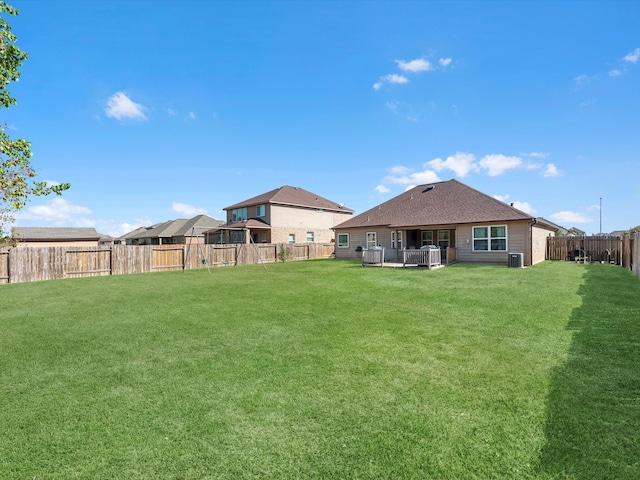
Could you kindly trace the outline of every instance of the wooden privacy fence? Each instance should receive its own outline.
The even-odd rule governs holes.
[[[598,236],[548,237],[546,259],[551,260],[567,260],[572,261],[577,258],[585,258],[591,262],[602,262],[616,264],[633,271],[640,276],[639,270],[640,256],[639,250],[640,234],[635,234],[612,237]]]
[[[231,266],[242,264],[272,263],[277,261],[278,245],[268,244],[196,245],[183,245],[159,246],[116,245],[105,247],[88,248],[84,247],[12,247],[0,249],[0,283],[13,283],[93,276],[118,275],[176,270]],[[301,260],[332,257],[334,250],[334,244],[304,244],[302,245],[289,245],[293,253],[290,258],[296,260]]]

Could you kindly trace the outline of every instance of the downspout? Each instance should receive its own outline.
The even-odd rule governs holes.
[[[534,216],[533,220],[529,225],[529,246],[528,250],[529,262],[529,266],[533,266],[533,226],[537,225],[537,220]],[[546,251],[546,247],[545,245],[545,249]],[[546,258],[546,254],[545,252],[545,256]]]

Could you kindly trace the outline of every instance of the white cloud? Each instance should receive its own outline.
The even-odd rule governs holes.
[[[34,220],[53,223],[57,225],[72,223],[76,224],[83,221],[74,217],[77,215],[91,214],[92,212],[89,208],[78,205],[74,205],[63,198],[52,198],[46,204],[42,205],[31,206],[19,212],[15,216],[17,220]]]
[[[173,211],[190,217],[201,214],[206,214],[207,210],[203,208],[187,204],[175,202],[172,205],[172,209]]]
[[[513,207],[518,209],[524,212],[532,215],[536,213],[536,210],[527,202],[516,201],[512,202],[508,202],[509,197],[508,193],[504,195],[493,195],[493,199],[494,198],[505,203],[509,203]]]
[[[410,82],[406,77],[396,74],[389,74],[380,78],[378,82],[373,85],[374,90],[379,90],[385,83],[398,84],[402,84]]]
[[[531,152],[525,155],[529,157],[530,157],[543,159],[547,157],[548,157],[548,155],[547,153],[539,152]]]
[[[123,92],[117,92],[108,99],[105,111],[107,117],[115,118],[119,120],[123,119],[146,120],[147,118],[143,111],[147,109],[142,105],[134,102]]]
[[[119,224],[105,222],[101,224],[99,223],[96,228],[101,233],[105,233],[113,237],[118,238],[139,228],[145,226],[149,226],[153,224],[152,220],[148,217],[135,219],[134,223],[123,222]]]
[[[569,211],[559,211],[561,212],[554,213],[550,215],[551,219],[556,221],[561,224],[568,224],[591,223],[592,219],[580,213]]]
[[[623,60],[627,62],[634,63],[638,62],[639,59],[640,61],[640,48],[637,48],[631,52],[624,57]]]
[[[557,168],[554,164],[550,163],[546,165],[543,175],[546,178],[556,177],[561,175],[560,171]]]
[[[439,59],[439,63],[442,67],[446,67],[450,65],[452,63],[452,59],[448,57],[446,58],[441,58]]]
[[[422,59],[416,59],[409,61],[400,60],[396,60],[397,65],[400,70],[407,71],[415,73],[424,71],[428,71],[433,69],[429,61]]]
[[[387,170],[387,171],[393,175],[404,175],[408,174],[413,170],[409,168],[404,166],[394,166]]]
[[[451,170],[458,176],[462,178],[472,171],[478,171],[478,166],[475,161],[475,157],[472,153],[457,152],[455,155],[447,157],[446,161],[439,158],[426,162],[425,166],[431,167],[437,172],[444,170]]]
[[[197,118],[195,113],[193,112],[189,112],[188,114],[188,118],[191,119],[195,119]]]
[[[574,83],[576,87],[581,87],[581,86],[589,84],[594,81],[598,79],[598,75],[589,75],[583,74],[574,78]]]
[[[390,174],[382,181],[387,183],[408,185],[412,184],[415,185],[438,182],[440,181],[437,173],[431,170],[426,170],[418,172],[415,172],[405,167],[395,167],[390,171],[391,175]]]
[[[524,212],[532,215],[536,213],[536,211],[528,202],[514,201],[516,202],[511,202],[511,205],[515,208]]]
[[[376,192],[381,194],[390,192],[390,189],[385,186],[381,184],[377,186],[376,185],[375,190]]]
[[[478,164],[484,169],[486,169],[489,176],[496,176],[502,174],[507,170],[519,167],[522,165],[522,159],[515,156],[507,156],[500,154],[494,154],[483,157]]]
[[[609,71],[609,75],[610,77],[619,76],[624,74],[624,71],[622,71],[618,69],[614,69],[614,70]]]

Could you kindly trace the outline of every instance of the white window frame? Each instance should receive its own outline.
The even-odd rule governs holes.
[[[396,248],[396,231],[391,231],[391,248],[394,249]]]
[[[349,233],[338,233],[337,236],[337,244],[338,248],[349,248],[350,242],[350,240]],[[341,241],[341,236],[345,236],[346,238],[346,243],[345,241]]]
[[[398,250],[402,250],[403,248],[403,231],[397,231],[397,238]]]
[[[264,217],[266,214],[266,208],[265,204],[261,204],[263,205],[257,205],[256,208],[256,216],[259,217]]]
[[[366,235],[366,247],[367,249],[375,247],[378,245],[377,240],[377,232],[367,232]]]
[[[290,233],[288,236],[288,243],[293,244],[295,244],[295,233]]]
[[[481,225],[472,227],[472,252],[508,252],[508,229],[507,225]],[[492,229],[498,229],[500,228],[504,228],[504,236],[492,236]],[[482,248],[476,248],[476,241],[486,241],[487,247],[486,249]],[[486,236],[476,236],[476,229],[486,229]],[[500,241],[504,241],[504,248],[493,248],[492,242],[496,242],[496,246]]]
[[[313,243],[314,241],[314,232],[312,231],[307,231],[306,238],[307,236],[307,242],[309,243]]]

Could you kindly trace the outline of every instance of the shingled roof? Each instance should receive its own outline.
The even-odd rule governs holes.
[[[292,206],[310,208],[343,212],[348,213],[353,213],[353,210],[346,208],[343,204],[338,204],[301,188],[289,186],[283,186],[257,196],[225,208],[224,210],[229,210],[263,204],[272,204]]]
[[[141,227],[121,237],[123,239],[165,238],[191,236],[192,232],[197,236],[202,236],[204,230],[222,225],[224,222],[212,218],[206,215],[202,214],[190,219],[181,219],[171,220],[153,225],[148,227]]]
[[[456,180],[452,180],[417,186],[377,206],[338,225],[335,229],[363,227],[382,226],[393,228],[400,228],[431,225],[442,225],[506,221],[529,220],[534,219],[530,215],[492,197],[470,187]]]
[[[28,241],[80,241],[98,240],[104,236],[100,234],[93,228],[50,227],[13,227],[13,236],[19,240]]]

